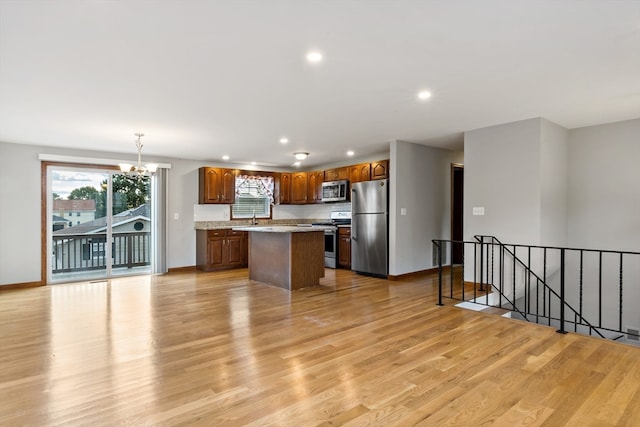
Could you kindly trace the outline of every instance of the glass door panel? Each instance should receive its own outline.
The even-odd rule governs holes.
[[[113,262],[112,275],[151,274],[151,231],[152,227],[151,220],[151,179],[147,177],[131,177],[118,173],[114,173],[112,179],[112,234]]]
[[[107,228],[108,224],[107,211],[107,191],[109,172],[88,169],[50,168],[49,175],[50,190],[49,195],[49,221],[48,228],[50,235],[49,242],[48,281],[52,283],[69,281],[103,279],[107,277],[109,265],[106,250]]]

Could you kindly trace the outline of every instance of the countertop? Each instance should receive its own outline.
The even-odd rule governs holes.
[[[268,225],[257,225],[255,226],[248,226],[232,227],[232,230],[241,231],[256,232],[279,233],[289,233],[312,232],[323,231],[326,229],[332,227],[320,226],[311,226],[281,225],[270,226]]]
[[[196,221],[193,227],[197,230],[204,230],[223,229],[245,227],[254,227],[251,223],[251,219],[247,219],[243,220],[212,221]],[[294,226],[305,223],[309,225],[314,222],[328,221],[325,219],[288,219],[282,220],[258,219],[258,226],[270,227],[275,226]]]

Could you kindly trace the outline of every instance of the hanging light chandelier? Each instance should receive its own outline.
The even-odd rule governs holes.
[[[141,142],[141,137],[145,135],[142,133],[136,133],[133,135],[137,136],[136,144],[138,155],[138,160],[137,165],[135,165],[124,163],[120,163],[119,166],[122,173],[130,177],[134,177],[138,178],[147,177],[153,175],[156,171],[158,167],[158,164],[152,163],[147,163],[143,165],[141,161],[141,150],[143,146]]]

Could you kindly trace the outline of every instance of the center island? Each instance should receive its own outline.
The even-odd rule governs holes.
[[[248,263],[249,279],[283,288],[289,290],[294,290],[306,287],[318,286],[320,278],[324,277],[324,229],[320,227],[280,226],[249,226],[247,227],[233,227],[234,230],[245,231],[249,232]]]

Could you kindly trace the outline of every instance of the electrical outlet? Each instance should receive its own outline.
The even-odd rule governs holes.
[[[485,215],[485,208],[483,207],[473,207],[472,215],[481,216]]]
[[[401,208],[400,211],[400,215],[402,216],[406,216],[407,212],[406,208]]]
[[[173,218],[175,220],[179,220],[179,213],[174,213]]]

